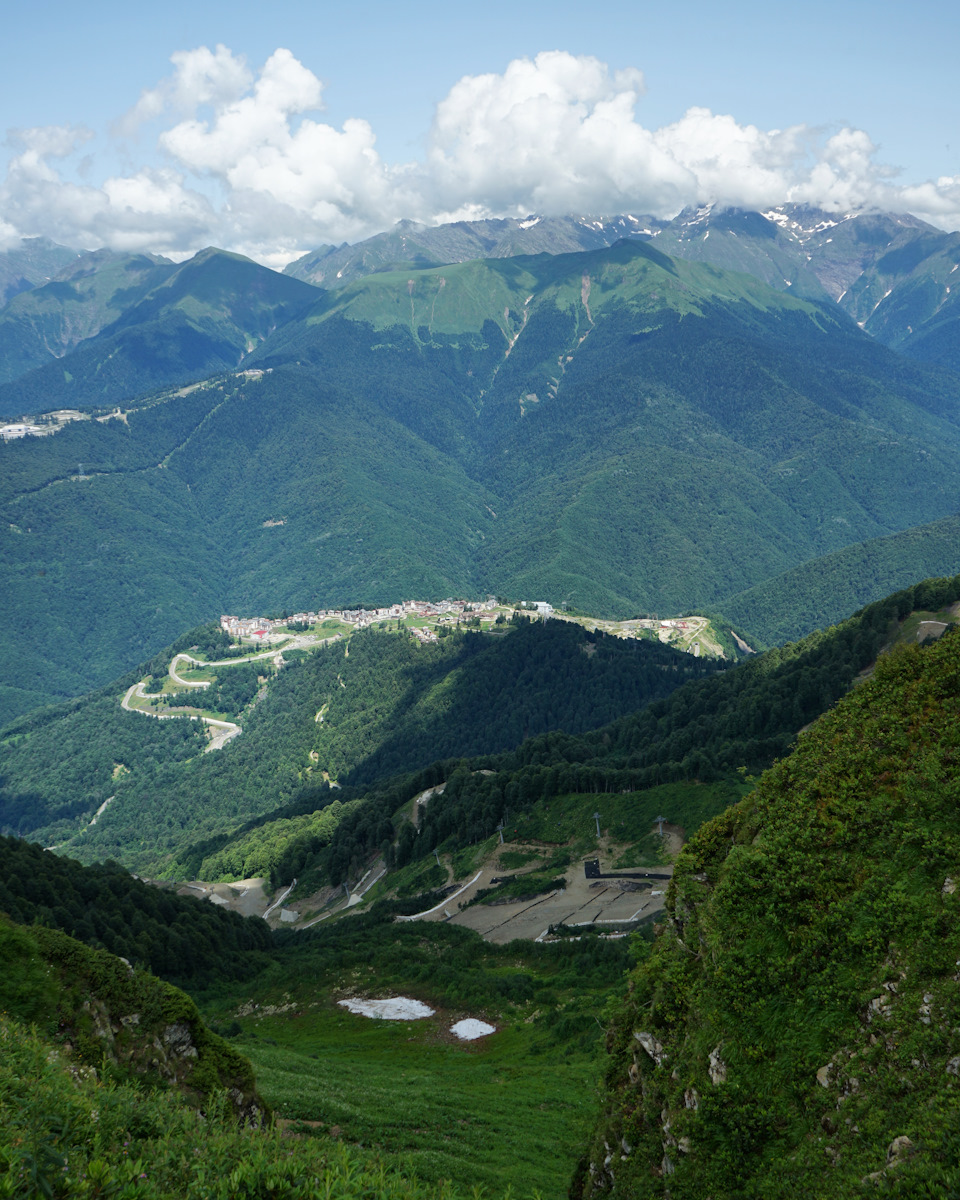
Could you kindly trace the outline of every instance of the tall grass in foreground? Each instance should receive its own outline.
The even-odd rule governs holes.
[[[32,1030],[0,1014],[0,1196],[5,1200],[203,1200],[459,1200],[461,1194],[445,1183],[427,1184],[386,1165],[373,1155],[326,1140],[286,1138],[278,1128],[265,1131],[237,1128],[228,1103],[215,1103],[202,1115],[171,1093],[142,1089],[128,1082],[115,1082],[74,1066]]]

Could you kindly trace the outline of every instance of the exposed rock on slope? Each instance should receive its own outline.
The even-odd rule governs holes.
[[[960,816],[960,636],[950,632],[934,645],[898,650],[880,660],[875,675],[818,722],[792,755],[769,771],[749,798],[702,828],[680,856],[668,899],[669,921],[649,956],[636,968],[611,1032],[606,1112],[574,1186],[573,1195],[690,1198],[888,1195],[948,1195],[960,1181]]]
[[[0,981],[0,1009],[19,1019],[34,1021],[81,1072],[108,1070],[114,1079],[127,1077],[176,1088],[201,1106],[214,1092],[226,1092],[239,1118],[253,1125],[261,1125],[269,1111],[256,1092],[252,1069],[248,1061],[206,1027],[193,1001],[182,991],[142,971],[134,971],[125,960],[89,947],[54,929],[17,926],[0,916],[0,959],[5,965],[7,978]]]

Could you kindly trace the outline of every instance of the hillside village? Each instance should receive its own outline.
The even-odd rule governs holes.
[[[489,597],[482,601],[459,600],[449,599],[438,602],[410,600],[379,608],[332,609],[299,612],[289,616],[277,618],[241,618],[224,614],[220,619],[221,626],[230,636],[240,639],[246,638],[267,642],[284,636],[283,632],[291,627],[314,626],[327,621],[337,621],[358,630],[389,620],[403,621],[409,619],[437,620],[475,616],[485,623],[493,623],[501,607],[494,597]],[[429,628],[414,624],[409,627],[413,634],[423,641],[437,641],[436,634]],[[545,616],[553,611],[548,604],[537,605],[538,611],[546,609]]]
[[[423,643],[435,642],[441,629],[469,620],[483,629],[517,612],[531,619],[561,619],[581,624],[590,632],[600,632],[627,639],[652,638],[698,657],[703,654],[709,657],[728,657],[709,618],[695,615],[666,618],[646,617],[620,621],[575,614],[555,609],[546,601],[507,603],[488,595],[484,600],[448,599],[439,602],[409,600],[378,608],[327,609],[304,611],[277,618],[220,616],[221,627],[232,637],[253,643],[268,644],[285,640],[290,629],[314,629],[324,623],[334,622],[353,631],[394,620],[403,623],[410,633]],[[734,634],[733,638],[741,654],[752,654],[754,650]]]

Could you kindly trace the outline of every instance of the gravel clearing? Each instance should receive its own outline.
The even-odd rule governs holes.
[[[339,1005],[356,1014],[372,1018],[395,1020],[412,1020],[425,1018],[434,1015],[434,1010],[424,1003],[404,996],[372,1000],[362,999],[347,999],[338,1001]]]

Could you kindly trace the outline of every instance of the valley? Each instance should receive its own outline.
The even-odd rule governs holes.
[[[751,648],[815,629],[826,598],[810,609],[785,575],[835,555],[847,592],[833,619],[918,578],[952,570],[950,542],[923,532],[957,510],[958,386],[952,371],[904,358],[871,339],[830,300],[777,290],[745,274],[663,254],[657,236],[571,253],[506,257],[365,274],[326,290],[213,250],[196,256],[121,315],[51,363],[1,386],[12,414],[64,408],[99,419],[69,421],[53,437],[19,437],[2,443],[0,576],[13,621],[29,621],[36,635],[26,642],[5,633],[0,721],[105,684],[211,613],[381,605],[396,597],[507,594],[617,621],[694,612],[724,616],[726,603],[759,586],[777,591],[775,611],[737,622],[737,633]],[[215,359],[183,357],[185,322],[221,347]],[[89,264],[90,287],[115,288],[115,266],[99,259]],[[883,550],[853,564],[858,547],[883,543]],[[717,213],[707,247],[721,243]]]
[[[212,247],[178,263],[159,255],[0,249],[0,281],[14,279],[0,314],[0,581],[0,952],[0,1187],[13,1195],[235,1198],[650,1197],[948,1195],[960,1185],[957,1139],[956,718],[960,588],[960,383],[954,291],[958,239],[907,215],[777,206],[755,213],[705,203],[672,217],[541,217],[401,226],[353,246],[323,247],[278,272]]]

